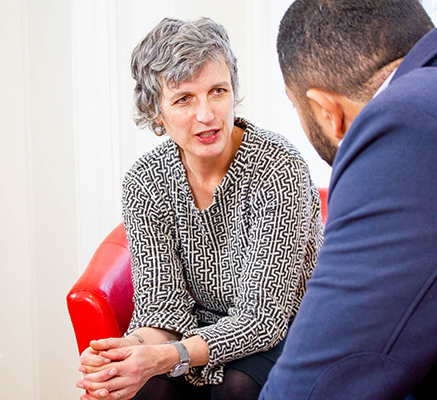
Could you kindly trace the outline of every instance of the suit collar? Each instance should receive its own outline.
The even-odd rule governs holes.
[[[433,29],[420,40],[410,51],[400,65],[393,78],[392,82],[414,69],[419,68],[425,66],[437,57],[437,29]]]

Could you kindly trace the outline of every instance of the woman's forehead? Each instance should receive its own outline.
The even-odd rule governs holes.
[[[173,83],[166,84],[164,77],[161,77],[162,92],[179,94],[188,90],[220,86],[232,86],[230,71],[226,62],[222,59],[219,60],[209,59],[195,75],[177,84]]]

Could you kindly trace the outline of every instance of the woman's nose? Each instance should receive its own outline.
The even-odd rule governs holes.
[[[199,122],[206,124],[210,122],[214,119],[214,112],[212,106],[209,101],[203,100],[205,101],[199,101],[196,111],[196,117]]]

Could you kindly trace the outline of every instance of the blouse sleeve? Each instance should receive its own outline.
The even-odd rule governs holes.
[[[154,185],[144,182],[145,177],[130,171],[126,176],[123,186],[123,212],[125,227],[127,234],[131,256],[132,276],[134,291],[134,310],[128,333],[137,328],[146,326],[167,329],[182,333],[197,326],[196,322],[191,312],[190,296],[186,289],[182,268],[178,254],[177,238],[170,212],[164,210],[159,207],[159,199],[151,200],[152,195],[145,189]]]
[[[220,319],[216,324],[188,331],[184,336],[200,335],[209,345],[210,357],[207,365],[192,372],[208,384],[214,382],[214,370],[224,363],[259,352],[267,351],[284,338],[294,313],[293,306],[302,275],[308,276],[314,266],[323,235],[319,211],[314,214],[314,208],[319,209],[318,193],[312,185],[306,164],[299,160],[285,160],[277,164],[272,173],[255,187],[251,207],[251,217],[248,249],[245,257],[243,275],[234,307],[230,309],[227,316]],[[320,240],[315,242],[310,236],[317,233]],[[317,226],[318,232],[314,232],[313,224]],[[314,254],[306,254],[309,250]],[[310,241],[313,246],[307,246]]]

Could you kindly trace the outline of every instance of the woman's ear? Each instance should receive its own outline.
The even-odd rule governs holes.
[[[344,114],[341,105],[337,100],[337,95],[328,91],[320,90],[312,88],[308,90],[306,94],[310,102],[310,104],[316,116],[319,120],[319,123],[323,126],[331,126],[331,134],[339,140],[342,139],[346,131],[344,124]]]

